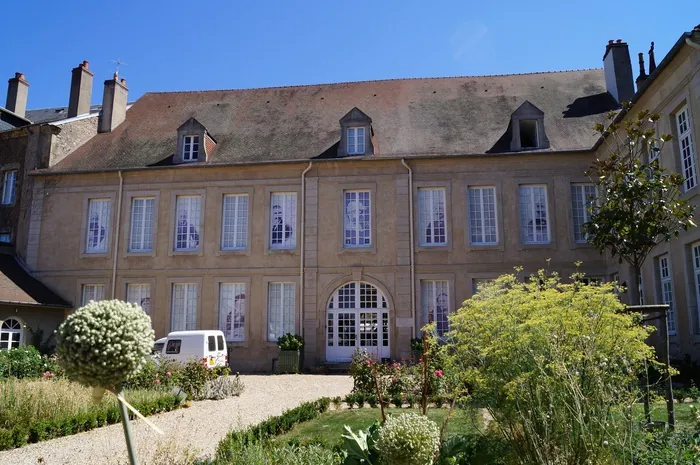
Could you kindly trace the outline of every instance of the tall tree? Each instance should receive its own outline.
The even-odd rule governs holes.
[[[660,116],[646,110],[633,114],[629,114],[621,123],[616,120],[618,113],[612,112],[606,116],[607,124],[597,124],[595,128],[603,138],[606,148],[587,173],[597,187],[598,200],[589,202],[590,219],[584,226],[588,241],[602,253],[608,251],[621,262],[626,261],[632,270],[627,286],[630,305],[639,304],[639,291],[638,286],[641,268],[650,252],[659,244],[678,236],[680,232],[696,226],[693,220],[694,206],[680,196],[680,189],[685,181],[684,176],[662,169],[659,162],[663,144],[672,139],[671,135],[657,135],[655,127]],[[629,113],[630,104],[623,104],[623,112]]]

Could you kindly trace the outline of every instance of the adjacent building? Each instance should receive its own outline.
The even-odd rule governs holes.
[[[582,229],[594,189],[585,171],[603,149],[592,126],[626,99],[667,112],[669,126],[683,112],[686,122],[679,141],[700,131],[700,87],[698,83],[700,31],[689,32],[635,91],[628,46],[619,40],[606,46],[603,69],[497,76],[391,80],[260,89],[148,93],[127,109],[127,83],[116,77],[107,81],[96,134],[55,162],[29,172],[34,194],[26,236],[34,241],[17,247],[32,275],[76,308],[90,300],[117,298],[137,303],[150,315],[158,338],[173,330],[221,328],[227,337],[232,365],[238,370],[269,370],[277,355],[276,338],[287,332],[304,335],[306,366],[347,361],[356,348],[365,348],[383,358],[408,357],[411,342],[425,322],[435,321],[439,332],[448,330],[447,315],[473,294],[478,284],[522,266],[524,275],[546,267],[566,277],[575,271],[577,260],[590,280],[624,279],[626,271],[588,245]],[[695,292],[695,278],[687,258],[672,258],[692,250],[693,230],[671,254],[668,271],[658,277],[644,269],[645,299],[661,299],[650,290],[670,275],[676,292]],[[676,354],[691,353],[694,330],[680,316],[690,304],[677,300]],[[676,171],[684,159],[698,160],[695,147],[675,150],[669,143],[660,156]]]

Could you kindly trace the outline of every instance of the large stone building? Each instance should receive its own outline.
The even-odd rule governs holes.
[[[276,339],[286,331],[304,335],[306,366],[346,360],[360,346],[382,357],[402,358],[410,353],[410,341],[426,321],[437,321],[438,331],[447,329],[446,316],[473,294],[478,283],[523,266],[525,274],[546,267],[569,277],[579,260],[590,279],[606,279],[627,272],[588,245],[581,229],[592,187],[584,172],[603,149],[592,127],[627,98],[668,112],[668,125],[684,107],[691,137],[700,130],[700,87],[698,83],[700,31],[684,34],[678,44],[635,93],[629,51],[622,41],[607,44],[603,69],[515,75],[378,81],[260,89],[145,94],[127,112],[127,87],[118,78],[106,81],[98,134],[57,162],[29,173],[35,194],[27,237],[36,238],[37,249],[24,252],[31,273],[74,307],[93,299],[118,298],[138,303],[150,314],[158,337],[179,329],[222,328],[229,342],[231,364],[239,370],[268,370],[277,354]],[[682,326],[681,300],[676,305],[678,355],[692,351],[692,327]],[[694,279],[680,263],[672,272],[677,295],[688,287],[695,293]],[[680,156],[670,143],[660,155],[675,169]],[[654,274],[644,271],[648,300],[653,298]]]

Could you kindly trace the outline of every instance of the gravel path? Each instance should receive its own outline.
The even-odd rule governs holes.
[[[137,444],[137,451],[141,464],[173,463],[174,459],[165,457],[167,452],[188,450],[199,455],[213,455],[219,442],[229,430],[257,423],[272,415],[277,415],[302,403],[325,396],[345,396],[352,389],[352,379],[347,376],[305,375],[240,375],[246,388],[241,396],[225,400],[195,402],[191,407],[148,417],[166,433],[161,437],[141,421],[132,422],[132,428]],[[29,445],[22,448],[0,453],[0,464],[27,465],[43,464],[48,465],[86,465],[129,464],[121,424],[117,424],[70,436]]]

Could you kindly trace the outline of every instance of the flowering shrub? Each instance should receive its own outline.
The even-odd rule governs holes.
[[[380,430],[377,448],[388,465],[431,465],[439,449],[440,443],[440,432],[436,423],[421,415],[410,413],[396,416],[390,416]]]
[[[150,317],[135,305],[116,300],[96,302],[92,301],[69,316],[57,329],[57,354],[60,362],[69,377],[87,386],[110,388],[119,385],[135,372],[139,370],[153,347],[154,333],[151,327]]]
[[[0,378],[14,377],[17,378],[37,378],[43,373],[44,361],[36,348],[32,346],[22,346],[8,350],[0,350]]]

